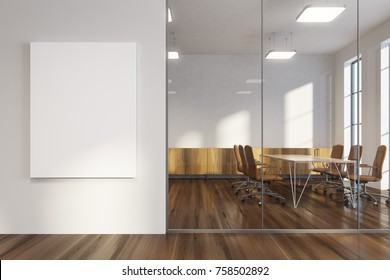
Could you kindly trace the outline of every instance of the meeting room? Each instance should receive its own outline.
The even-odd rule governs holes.
[[[359,10],[357,1],[292,1],[288,0],[258,1],[216,1],[189,1],[169,0],[169,6],[173,21],[168,23],[167,38],[169,52],[176,55],[168,59],[168,117],[169,229],[277,230],[306,229],[386,229],[390,228],[389,189],[389,165],[387,149],[389,142],[389,16],[381,4],[389,6],[380,0],[375,7],[362,1]]]

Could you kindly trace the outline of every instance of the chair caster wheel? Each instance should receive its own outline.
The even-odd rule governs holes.
[[[249,189],[245,189],[245,192],[248,193],[249,193]]]
[[[237,190],[233,192],[235,193],[233,194],[236,194],[236,196],[239,192],[239,190]]]
[[[240,200],[241,202],[245,202],[245,198],[241,198]]]
[[[390,203],[390,199],[387,199],[386,202],[386,204]]]
[[[259,206],[262,206],[262,202],[260,200],[258,203]]]
[[[326,189],[324,190],[323,191],[323,195],[327,195],[328,191]]]
[[[378,207],[378,202],[374,201],[376,202],[373,203],[374,207]]]
[[[285,200],[281,200],[280,203],[281,205],[285,205]]]
[[[328,196],[330,197],[328,198],[332,198],[333,197],[333,193],[331,191]]]

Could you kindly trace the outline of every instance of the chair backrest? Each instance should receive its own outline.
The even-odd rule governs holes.
[[[241,172],[243,171],[242,162],[238,146],[236,145],[234,145],[234,152],[236,160],[237,165],[237,169],[240,173]]]
[[[332,147],[332,152],[331,150],[330,158],[338,159],[342,159],[343,155],[344,146],[342,145],[337,144]],[[341,165],[339,164],[330,163],[328,167],[328,171],[332,174],[338,174],[341,169]]]
[[[252,178],[252,179],[256,179],[257,175],[257,168],[255,159],[253,154],[253,150],[251,146],[247,145],[245,147],[245,154],[248,166],[248,176]]]
[[[248,165],[244,150],[243,146],[241,145],[238,146],[239,152],[240,157],[241,159],[242,165],[242,169],[241,173],[242,172],[246,175],[248,175]]]
[[[383,164],[385,159],[387,147],[384,145],[382,145],[377,148],[377,150],[376,155],[374,159],[373,165],[372,176],[376,177],[379,181],[382,177],[382,172]]]
[[[353,145],[352,147],[351,145],[350,152],[348,158],[348,160],[356,161],[357,165],[355,166],[357,167],[361,159],[362,155],[362,151],[363,147],[360,145]],[[352,164],[348,164],[347,166],[349,175],[350,174],[355,174],[354,169],[354,165]]]
[[[351,145],[349,156],[348,155],[348,160],[352,160],[360,162],[361,157],[362,155],[362,151],[363,147],[360,145],[353,145],[352,147]]]
[[[330,158],[338,159],[342,159],[343,155],[343,151],[344,147],[345,146],[337,144],[332,147],[332,152],[331,150]]]

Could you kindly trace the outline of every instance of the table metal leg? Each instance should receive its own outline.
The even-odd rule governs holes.
[[[292,190],[292,196],[294,208],[297,208],[305,190],[307,186],[310,179],[312,170],[311,169],[308,177],[306,180],[302,190],[297,201],[297,184],[298,186],[297,179],[297,163],[295,162],[289,164],[290,180],[290,182]],[[291,166],[293,163],[293,168]]]
[[[346,188],[346,182],[342,179],[343,184],[344,188],[344,195],[346,195],[353,208],[356,208],[357,206],[357,201],[359,194],[360,190],[359,189],[360,187],[358,183],[354,181],[349,180],[348,183],[350,185],[349,190],[349,193],[345,193],[345,190],[348,190],[347,186]],[[347,178],[350,178],[349,170],[350,169],[346,168],[347,174]],[[354,171],[356,174],[356,163],[354,163]]]
[[[292,198],[294,207],[295,209],[295,198],[296,200],[295,191],[295,182],[296,184],[295,177],[294,178],[295,171],[293,174],[292,169],[292,164],[290,161],[289,165],[290,181],[291,188],[292,194]]]

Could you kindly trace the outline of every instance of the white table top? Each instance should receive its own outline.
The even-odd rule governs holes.
[[[298,163],[314,163],[318,162],[337,163],[354,163],[354,161],[341,159],[337,159],[326,157],[322,157],[307,155],[301,155],[297,154],[293,155],[287,155],[269,154],[265,154],[264,157],[268,157],[273,159],[277,159]]]

